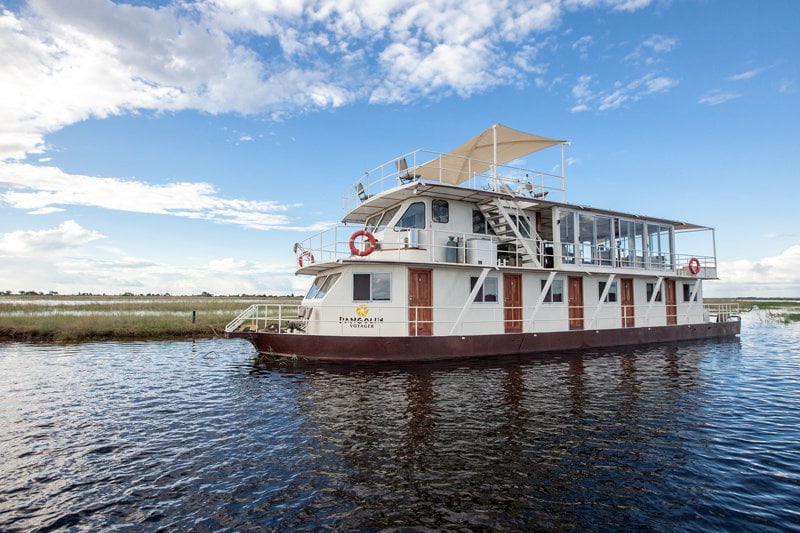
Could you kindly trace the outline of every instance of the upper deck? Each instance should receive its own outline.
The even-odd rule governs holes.
[[[567,203],[564,171],[564,142],[531,135],[497,125],[449,153],[419,150],[397,157],[363,174],[346,195],[343,223],[297,244],[297,255],[313,256],[313,264],[302,264],[297,273],[312,274],[342,263],[384,262],[473,266],[592,272],[645,273],[649,271],[657,275],[714,279],[717,275],[713,228],[670,220]],[[561,175],[506,164],[526,154],[557,145],[561,146]],[[378,241],[375,251],[363,258],[352,251],[350,234],[361,229],[371,232]],[[706,245],[699,249],[696,233],[707,232]],[[689,267],[690,260],[697,259],[698,271]],[[356,243],[356,251],[363,250],[364,243]],[[676,237],[690,236],[677,244]],[[491,157],[492,162],[472,156]]]

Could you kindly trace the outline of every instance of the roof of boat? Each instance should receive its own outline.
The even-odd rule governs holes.
[[[595,213],[659,223],[672,226],[677,230],[711,229],[709,227],[686,222],[626,212],[604,209],[586,205],[563,203],[493,191],[473,189],[455,185],[418,181],[398,186],[370,197],[353,209],[343,218],[343,222],[352,223],[363,223],[371,216],[410,198],[417,196],[431,196],[446,200],[473,202],[480,202],[491,198],[514,199],[524,208],[531,208],[536,206],[549,207],[556,206],[570,209],[590,211]]]

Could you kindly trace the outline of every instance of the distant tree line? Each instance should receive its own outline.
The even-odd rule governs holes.
[[[215,295],[206,291],[197,294],[185,295],[179,295],[182,297],[226,297],[259,298],[295,297],[294,293],[287,295],[276,295],[263,293],[261,294],[250,294],[246,293],[222,295]],[[127,292],[120,294],[97,293],[85,292],[80,292],[76,294],[66,294],[63,296],[101,296],[105,297],[109,296],[124,297],[172,297],[171,293],[137,293]],[[43,292],[41,291],[24,290],[16,291],[7,290],[0,291],[0,295],[9,296],[15,295],[24,296],[56,296],[61,295],[56,291]]]

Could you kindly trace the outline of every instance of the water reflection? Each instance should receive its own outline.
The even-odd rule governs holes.
[[[648,528],[738,529],[767,524],[784,528],[800,525],[800,450],[800,409],[794,400],[800,391],[797,330],[758,323],[749,326],[741,341],[693,343],[615,350],[418,365],[318,365],[255,358],[247,343],[222,341],[85,344],[80,346],[0,345],[0,417],[6,430],[0,438],[0,529],[137,527],[151,529],[376,528],[414,526],[436,528],[567,529]]]

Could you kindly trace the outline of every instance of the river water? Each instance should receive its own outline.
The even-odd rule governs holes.
[[[249,343],[231,340],[88,343],[76,345],[0,344],[0,530],[103,529],[231,530],[405,527],[598,530],[610,528],[767,530],[800,529],[800,325],[778,325],[749,312],[741,339],[442,364],[356,366],[258,362]]]

